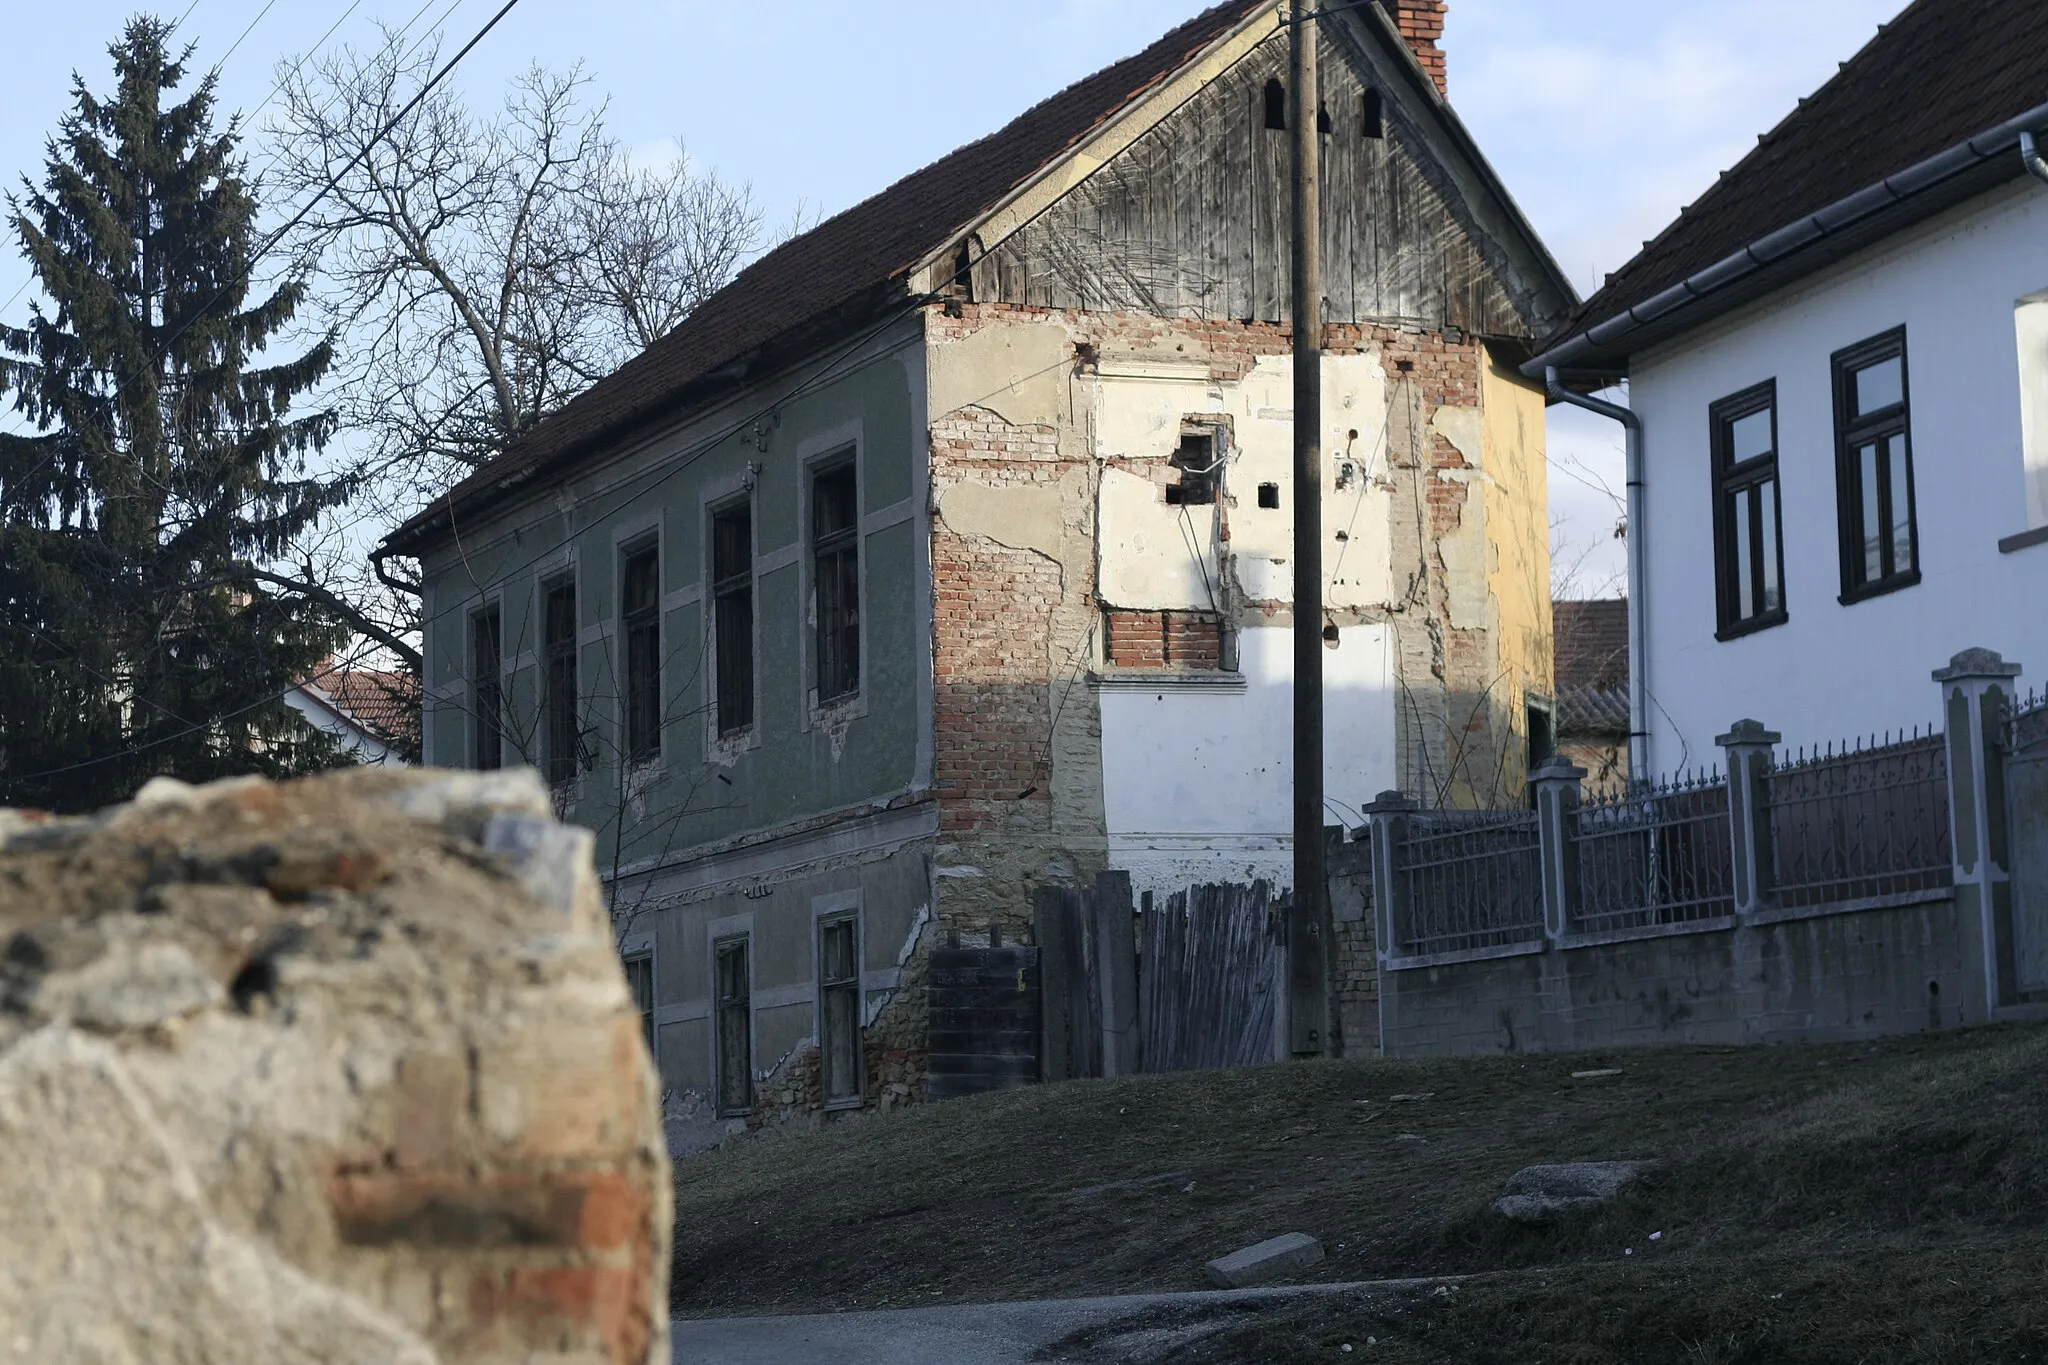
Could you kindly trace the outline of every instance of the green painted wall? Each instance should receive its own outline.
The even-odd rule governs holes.
[[[473,763],[468,662],[470,613],[487,594],[500,600],[508,675],[506,762],[540,762],[539,586],[575,562],[581,635],[579,690],[594,763],[575,785],[570,818],[597,832],[600,870],[608,872],[899,793],[917,781],[920,683],[930,645],[920,605],[915,394],[921,391],[922,348],[910,345],[867,362],[778,406],[762,451],[750,421],[746,429],[688,446],[686,435],[652,449],[643,473],[621,479],[628,464],[593,470],[474,529],[429,559],[429,762],[458,768]],[[864,677],[859,701],[839,734],[810,725],[809,555],[805,529],[806,461],[858,442],[861,471]],[[753,744],[743,749],[717,745],[709,731],[710,682],[706,642],[707,500],[741,485],[751,461],[760,464],[754,487],[758,696]],[[623,670],[618,593],[620,552],[658,528],[662,562],[663,741],[661,762],[637,774],[621,763]]]

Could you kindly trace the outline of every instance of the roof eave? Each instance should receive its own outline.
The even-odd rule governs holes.
[[[509,470],[497,483],[476,489],[456,503],[444,496],[394,529],[380,541],[370,558],[413,557],[451,540],[454,517],[479,514],[523,493],[603,446],[611,445],[685,416],[688,410],[723,393],[730,392],[801,361],[804,355],[855,329],[894,302],[900,304],[904,296],[900,274],[863,290],[838,309],[804,319],[774,340],[671,393],[660,402],[597,429],[539,463]]]
[[[1525,376],[1539,380],[1549,368],[1597,377],[1622,377],[1633,354],[1692,329],[1973,196],[2026,173],[2018,152],[2020,134],[2048,129],[2048,104],[2042,104],[1819,210],[1780,227],[1673,286],[1549,345],[1521,368]]]

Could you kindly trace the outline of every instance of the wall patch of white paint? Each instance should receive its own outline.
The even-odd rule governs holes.
[[[1386,385],[1380,357],[1372,354],[1324,357],[1325,428],[1323,433],[1325,601],[1334,608],[1369,608],[1387,601],[1391,576],[1391,490],[1380,481],[1386,467]],[[1292,600],[1293,500],[1292,358],[1265,357],[1240,382],[1223,388],[1223,408],[1233,423],[1234,441],[1225,476],[1225,491],[1231,499],[1228,550],[1236,585],[1245,601],[1285,603]],[[1260,508],[1256,493],[1266,483],[1280,489],[1278,508]]]
[[[963,338],[928,347],[929,410],[935,417],[972,407],[988,409],[1015,426],[1053,425],[1065,411],[1064,390],[1073,354],[1068,330],[1056,320],[984,328]]]
[[[2048,290],[2022,298],[2015,309],[2022,423],[2022,454],[2025,477],[2027,530],[2048,527]]]
[[[1057,484],[992,484],[964,481],[946,485],[938,495],[939,515],[949,528],[962,536],[983,537],[1010,548],[1034,552],[1058,561],[1062,538],[1062,492]]]
[[[1216,411],[1217,401],[1205,367],[1129,367],[1107,370],[1096,378],[1095,452],[1102,459],[1168,459],[1180,444],[1182,424],[1186,417]]]
[[[1255,628],[1240,633],[1240,659],[1245,689],[1103,690],[1100,699],[1105,816],[1110,866],[1131,872],[1136,891],[1172,892],[1196,882],[1264,877],[1282,886],[1290,881],[1292,634],[1287,628]],[[1361,808],[1396,779],[1396,712],[1389,630],[1376,625],[1343,628],[1339,647],[1325,654],[1325,781],[1332,824],[1358,825]]]
[[[1102,600],[1117,607],[1146,610],[1214,610],[1218,608],[1217,515],[1215,507],[1166,504],[1160,484],[1118,468],[1106,468],[1101,477],[1099,522],[1103,549],[1100,570]]]

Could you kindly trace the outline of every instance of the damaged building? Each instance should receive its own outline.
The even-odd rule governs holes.
[[[420,562],[427,627],[426,755],[446,766],[538,765],[568,816],[594,829],[620,935],[684,1145],[799,1112],[893,1105],[920,1094],[926,1050],[923,962],[947,932],[1023,931],[1033,889],[1127,869],[1141,891],[1263,876],[1284,884],[1289,867],[1292,475],[1286,23],[1274,0],[1233,0],[763,257],[677,329],[396,532],[378,552]],[[1533,728],[1546,733],[1552,687],[1543,397],[1515,368],[1573,304],[1573,293],[1444,100],[1441,4],[1387,0],[1322,19],[1327,763],[1332,825],[1395,786],[1435,806],[1519,800]]]

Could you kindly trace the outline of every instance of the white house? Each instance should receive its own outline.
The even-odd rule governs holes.
[[[1916,0],[1592,298],[1524,372],[1553,378],[1552,397],[1584,403],[1578,394],[1626,380],[1631,439],[1632,716],[1638,773],[1717,761],[1714,738],[1740,717],[1758,717],[1798,746],[1938,722],[1938,695],[1928,673],[1964,648],[1990,647],[2038,679],[2048,668],[2048,182],[2032,138],[2048,133],[2048,5]]]

